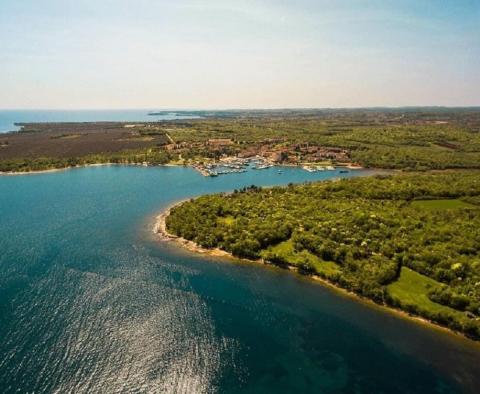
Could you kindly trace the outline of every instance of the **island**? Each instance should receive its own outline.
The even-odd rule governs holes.
[[[407,173],[355,178],[281,187],[263,188],[253,186],[225,194],[206,195],[178,204],[159,217],[158,231],[165,236],[177,239],[205,250],[297,270],[301,274],[312,276],[385,306],[389,306],[449,328],[476,340],[480,340],[480,171],[435,171],[424,173]]]

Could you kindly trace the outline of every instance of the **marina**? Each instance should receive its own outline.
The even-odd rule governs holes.
[[[201,163],[196,163],[193,167],[203,175],[210,177],[215,177],[220,175],[244,173],[250,170],[264,170],[272,167],[275,165],[261,156],[257,156],[252,158],[248,158],[228,157],[220,159],[219,161],[205,164]]]
[[[305,165],[301,167],[308,172],[327,171],[334,171],[335,169],[335,167],[328,165],[330,166],[321,166],[309,165]]]
[[[281,166],[277,163],[273,163],[267,159],[261,156],[257,156],[253,158],[246,158],[231,157],[223,158],[218,161],[204,164],[205,163],[197,163],[192,166],[203,175],[209,177],[214,177],[222,175],[243,173],[252,170],[263,170],[278,166]],[[336,167],[330,165],[324,166],[306,164],[300,167],[306,171],[311,173],[329,171],[335,171]],[[349,171],[343,168],[339,173],[348,173]],[[280,168],[277,173],[283,173]]]

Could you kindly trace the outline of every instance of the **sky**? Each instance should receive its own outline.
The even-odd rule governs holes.
[[[480,0],[251,0],[184,0],[0,0],[0,109],[105,109],[140,108],[163,109],[286,108],[307,108],[434,105],[451,106],[480,106]]]

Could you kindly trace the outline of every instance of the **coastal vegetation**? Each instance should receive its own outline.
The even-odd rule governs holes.
[[[456,330],[476,339],[480,339],[480,170],[460,171],[456,170],[378,176],[262,189],[254,186],[226,194],[207,195],[181,204],[172,209],[166,220],[167,231],[206,248],[219,248],[241,258],[260,260],[282,267],[295,267],[301,273],[320,277],[336,285],[381,304],[389,305]]]
[[[9,172],[25,172],[49,170],[89,165],[106,163],[117,164],[140,164],[163,165],[172,162],[174,157],[170,153],[163,150],[155,149],[142,150],[127,150],[118,152],[97,154],[91,154],[82,156],[66,157],[51,157],[21,158],[7,159],[0,162],[0,171]]]
[[[206,161],[214,161],[226,156],[246,157],[260,155],[275,163],[290,164],[323,163],[332,164],[356,164],[366,167],[422,171],[426,170],[480,168],[480,109],[405,108],[397,109],[242,111],[215,111],[199,112],[200,119],[155,122],[37,123],[22,124],[22,131],[0,135],[0,171],[27,171],[67,167],[72,163],[102,163],[113,162],[160,164],[167,162],[181,162],[188,165]]]

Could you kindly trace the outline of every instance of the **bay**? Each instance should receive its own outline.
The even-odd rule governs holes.
[[[298,168],[268,169],[206,179],[191,168],[106,166],[76,169],[42,174],[0,177],[0,355],[0,392],[85,393],[161,392],[210,393],[476,393],[479,387],[480,347],[475,343],[453,334],[405,319],[283,270],[227,259],[197,255],[160,240],[152,232],[155,216],[175,201],[206,193],[231,190],[250,185],[271,185],[371,174],[367,171],[309,173]]]

